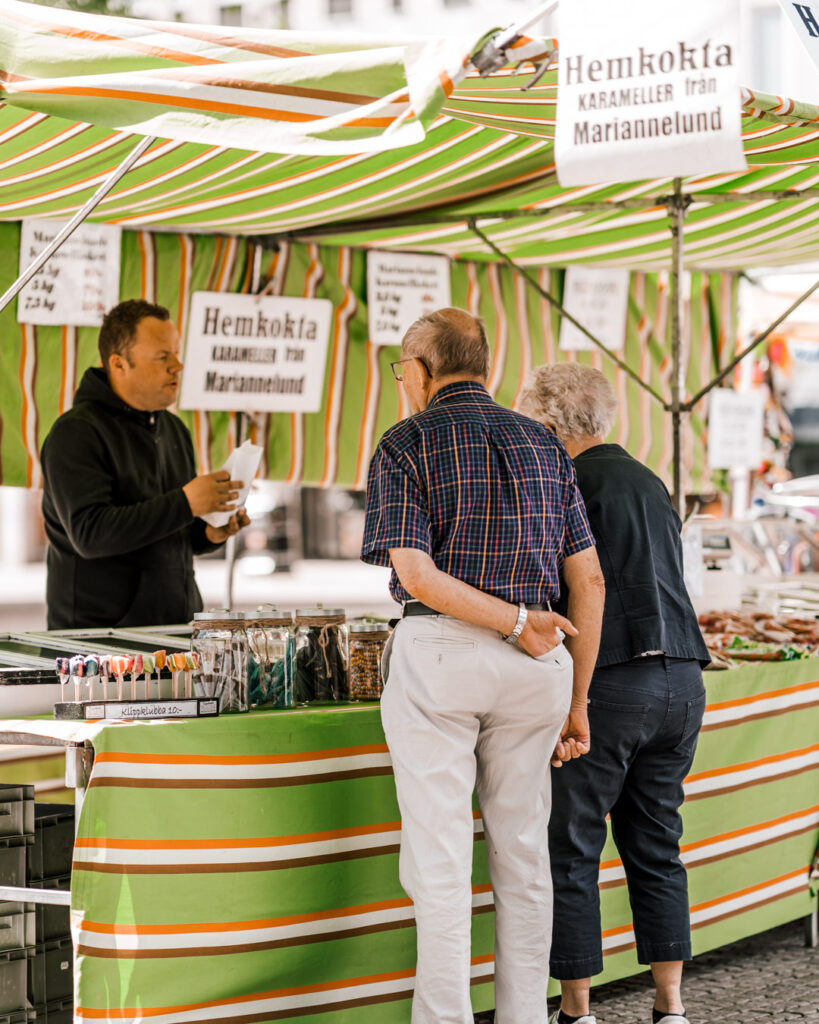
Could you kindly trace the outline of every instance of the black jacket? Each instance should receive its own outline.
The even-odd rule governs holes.
[[[205,523],[193,516],[182,487],[197,474],[189,431],[177,417],[167,411],[141,412],[124,403],[111,389],[102,369],[87,369],[75,396],[73,408],[56,421],[45,441],[41,455],[44,479],[43,511],[49,543],[47,593],[48,625],[50,629],[107,626],[131,626],[187,622],[203,605],[193,575],[193,554],[215,549],[205,538]]]
[[[578,487],[584,500],[606,585],[605,607],[597,668],[622,663],[650,651],[661,651],[671,657],[699,660],[704,666],[711,662],[684,582],[680,522],[665,486],[657,476],[616,444],[602,444],[586,450],[574,458]],[[567,602],[565,593],[560,599],[564,615]]]

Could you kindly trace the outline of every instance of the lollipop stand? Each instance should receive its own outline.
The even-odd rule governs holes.
[[[58,720],[83,721],[110,720],[114,721],[173,719],[216,717],[219,713],[219,698],[184,697],[179,699],[123,700],[94,700],[59,702],[54,706],[54,717]]]
[[[155,720],[215,717],[219,714],[219,698],[207,696],[195,696],[193,688],[193,675],[198,668],[198,656],[191,652],[175,652],[168,654],[162,649],[151,654],[95,655],[56,658],[56,668],[61,682],[61,700],[54,705],[54,719],[66,721],[112,721]],[[65,698],[68,682],[73,684],[73,700]],[[163,679],[161,673],[164,668],[170,673],[170,679]],[[145,695],[141,700],[137,695],[140,691]]]

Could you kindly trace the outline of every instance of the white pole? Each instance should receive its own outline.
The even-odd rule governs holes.
[[[148,136],[142,138],[137,145],[114,171],[107,177],[94,194],[64,227],[60,231],[49,244],[20,275],[0,299],[0,312],[7,307],[43,265],[65,242],[156,140],[156,137]]]

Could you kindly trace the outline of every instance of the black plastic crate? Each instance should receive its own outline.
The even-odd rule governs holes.
[[[59,938],[36,944],[34,957],[29,961],[28,980],[28,997],[31,1005],[42,1005],[73,996],[73,956],[71,937]]]
[[[25,886],[27,857],[34,841],[34,835],[0,836],[0,885],[9,886]]]
[[[11,950],[34,946],[36,941],[36,931],[35,908],[34,904],[4,901],[0,903],[0,951]]]
[[[32,960],[34,951],[31,947],[0,952],[0,1022],[3,1014],[12,1014],[29,1009],[29,1002],[27,998],[27,987],[28,965]],[[20,1020],[27,1020],[24,1016]]]
[[[36,1011],[32,1008],[18,1010],[8,1014],[0,1014],[0,1024],[31,1024],[37,1020]],[[68,1024],[72,1024],[70,1018],[66,1019]]]
[[[60,804],[36,804],[34,812],[35,840],[28,859],[27,874],[29,880],[34,881],[69,874],[71,870],[75,832],[75,815],[73,806]]]
[[[32,1019],[36,1020],[37,1024],[68,1024],[73,1024],[73,998],[67,998],[35,1007],[34,1012],[36,1016]],[[4,1024],[1,1018],[0,1024]]]
[[[41,943],[48,940],[62,938],[70,936],[70,910],[68,906],[45,904],[35,904],[36,932],[36,942]],[[32,889],[56,889],[67,892],[70,888],[70,875],[63,875],[56,878],[48,878],[29,882]]]
[[[12,785],[0,784],[0,836],[16,836],[24,834],[34,834],[34,787],[26,785]]]

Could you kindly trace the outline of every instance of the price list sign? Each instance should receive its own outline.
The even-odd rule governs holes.
[[[86,223],[80,226],[54,255],[50,257],[23,289],[18,297],[17,322],[37,325],[100,326],[105,312],[117,304],[119,298],[121,229],[110,225]],[[64,221],[29,219],[22,222],[20,250],[20,268],[21,274],[53,239],[64,225]]]
[[[763,421],[763,399],[758,391],[741,393],[727,388],[717,388],[710,395],[708,426],[708,459],[711,469],[757,469],[762,461]]]
[[[407,253],[370,251],[368,255],[367,272],[370,341],[378,345],[399,345],[408,327],[420,316],[451,305],[450,291],[449,262],[447,257]]]

